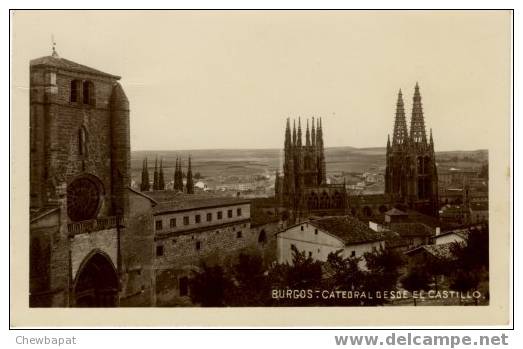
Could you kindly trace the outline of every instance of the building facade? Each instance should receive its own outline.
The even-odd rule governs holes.
[[[170,191],[160,192],[149,192],[149,195],[159,203],[154,207],[155,255],[155,289],[157,290],[155,304],[159,306],[184,305],[192,305],[190,297],[190,280],[200,269],[203,262],[209,265],[223,265],[248,248],[253,247],[259,244],[259,232],[251,229],[250,204],[249,200],[226,197],[217,197],[204,194],[174,194]]]
[[[313,117],[310,130],[308,119],[305,134],[305,143],[302,142],[302,135],[301,120],[298,118],[298,128],[293,122],[292,135],[289,118],[286,123],[284,147],[283,175],[282,179],[277,172],[275,183],[275,194],[278,199],[291,213],[291,220],[306,218],[310,215],[344,214],[347,206],[347,194],[344,184],[327,184],[322,124],[321,119],[317,120],[316,125]]]
[[[378,249],[385,248],[383,234],[374,231],[366,225],[355,218],[348,216],[337,216],[335,217],[325,217],[309,220],[299,224],[290,227],[277,234],[277,257],[279,263],[287,263],[292,264],[293,260],[293,249],[295,248],[301,252],[305,252],[306,257],[310,257],[315,260],[322,261],[327,261],[328,255],[337,251],[342,250],[341,256],[345,258],[362,258],[360,262],[360,267],[366,267],[363,258],[366,253],[371,253]]]
[[[437,216],[439,207],[438,194],[438,179],[432,131],[428,140],[427,137],[419,87],[417,83],[414,92],[410,132],[407,128],[404,106],[401,90],[398,95],[392,141],[388,138],[387,142],[385,184],[385,194],[391,195],[396,203],[402,203],[411,208],[430,215]]]
[[[53,48],[53,55],[31,60],[30,65],[30,298],[30,306],[37,307],[148,305],[152,294],[150,276],[151,254],[145,250],[147,242],[152,249],[151,229],[137,232],[126,225],[134,219],[130,207],[137,201],[144,200],[145,210],[138,213],[147,216],[154,202],[130,189],[130,157],[129,102],[119,82],[120,77],[85,66],[60,57]],[[132,261],[133,267],[145,270],[138,277],[128,275],[128,263]],[[131,248],[138,239],[142,249]],[[123,246],[129,247],[125,252]]]

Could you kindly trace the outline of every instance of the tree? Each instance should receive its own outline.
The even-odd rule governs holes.
[[[270,284],[272,288],[282,290],[286,289],[297,290],[311,290],[320,288],[322,281],[322,262],[316,261],[306,255],[304,251],[298,251],[296,247],[292,246],[293,259],[292,264],[277,264],[271,267],[268,274]],[[317,300],[310,298],[303,298],[299,297],[290,299],[286,298],[279,300],[277,305],[285,305],[289,306],[302,305],[311,305],[317,303]]]
[[[238,262],[231,267],[231,276],[233,285],[229,293],[226,295],[227,305],[238,306],[262,306],[269,305],[271,300],[270,295],[270,286],[269,281],[266,275],[262,257],[257,254],[254,255],[241,253],[238,258]]]
[[[488,225],[480,229],[471,229],[464,242],[454,242],[451,247],[451,251],[457,260],[453,265],[456,267],[451,276],[451,281],[450,285],[452,289],[463,292],[477,289],[481,282],[488,282],[489,274],[489,234]]]
[[[425,270],[421,267],[417,267],[410,270],[410,272],[400,281],[405,289],[412,293],[415,291],[418,291],[427,289],[429,284],[429,276]],[[415,307],[416,305],[416,299],[417,298],[413,297]]]
[[[226,305],[225,302],[225,296],[230,289],[232,282],[226,275],[223,268],[220,266],[210,266],[203,264],[200,272],[191,280],[191,298],[193,302],[199,304],[204,307],[217,307]]]
[[[325,268],[330,275],[324,282],[324,288],[334,290],[360,290],[364,289],[365,281],[365,273],[360,269],[359,264],[362,258],[352,257],[343,257],[342,254],[343,250],[337,250],[339,251],[329,253],[325,264]],[[343,304],[361,305],[361,301],[356,299],[348,302],[344,299]],[[339,303],[339,301],[334,300],[333,303]]]
[[[369,253],[365,253],[364,256],[366,263],[367,269],[365,281],[365,289],[372,292],[383,290],[396,290],[398,279],[400,275],[400,271],[399,270],[405,263],[403,256],[394,250],[381,248]],[[373,304],[371,305],[383,304],[386,300],[374,297],[376,298],[368,300]]]
[[[441,275],[449,275],[453,267],[452,262],[447,258],[439,257],[434,257],[427,260],[424,266],[425,269],[434,282],[435,286],[435,290],[438,291],[438,277]]]

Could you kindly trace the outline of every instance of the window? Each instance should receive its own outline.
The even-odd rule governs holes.
[[[241,238],[242,236],[242,231],[237,231],[237,235],[236,233],[237,238]]]
[[[315,235],[318,235],[318,229],[315,229],[315,233],[314,231]]]
[[[310,259],[311,257],[312,259],[312,251],[309,251],[308,255]]]
[[[237,208],[237,216],[242,216],[242,209],[241,208]]]
[[[93,105],[95,104],[95,97],[94,84],[90,81],[84,81],[83,84],[83,102],[84,104]]]
[[[295,248],[297,247],[293,244],[291,244],[291,248],[290,246],[291,250],[297,249]]]
[[[222,211],[218,211],[217,214],[217,219],[220,220],[222,219]]]
[[[304,231],[304,226],[299,227],[301,228],[301,231]]]
[[[189,286],[188,277],[183,277],[179,278],[179,295],[182,296],[187,296],[189,292]]]
[[[185,216],[184,215],[183,220],[184,225],[189,225],[189,216]]]
[[[170,221],[170,228],[175,228],[176,226],[176,218],[171,218]]]
[[[195,223],[200,223],[201,221],[201,216],[199,215],[195,215]]]
[[[356,251],[351,251],[351,257],[355,257],[356,255]]]
[[[206,218],[207,222],[211,222],[212,220],[212,213],[207,213]]]
[[[78,100],[78,89],[79,81],[77,80],[72,80],[70,84],[70,102],[77,102]]]
[[[84,126],[81,126],[78,132],[78,149],[79,155],[87,155],[87,137],[86,130]]]
[[[156,256],[160,257],[161,255],[162,257],[164,253],[164,249],[163,245],[157,245],[156,248]]]
[[[233,216],[233,211],[232,210],[228,210],[228,218],[232,218]]]
[[[200,250],[201,248],[201,242],[199,241],[197,241],[195,246],[196,248],[196,250]]]
[[[158,220],[155,222],[156,230],[161,230],[163,229],[162,224],[162,220]]]
[[[258,239],[258,243],[264,244],[265,243],[267,239],[265,230],[263,229],[262,229],[259,235]]]

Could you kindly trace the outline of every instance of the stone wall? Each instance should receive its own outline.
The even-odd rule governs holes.
[[[130,190],[130,194],[129,198],[130,206],[129,215],[126,219],[124,228],[121,239],[122,269],[122,287],[120,299],[120,306],[151,306],[153,302],[154,292],[154,273],[153,269],[154,253],[154,238],[152,208],[152,202],[145,197]]]

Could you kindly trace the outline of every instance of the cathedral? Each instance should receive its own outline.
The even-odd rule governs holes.
[[[283,178],[277,173],[276,177],[275,190],[276,198],[291,212],[291,219],[303,218],[309,215],[320,215],[343,214],[346,208],[347,196],[344,184],[327,184],[322,122],[320,118],[316,122],[312,117],[311,128],[307,119],[305,135],[305,145],[302,141],[302,134],[301,119],[299,119],[297,128],[294,119],[291,133],[290,118],[286,123],[284,147]]]
[[[395,203],[399,203],[417,211],[434,216],[438,216],[438,183],[436,162],[433,138],[431,129],[429,139],[427,139],[420,92],[417,82],[414,92],[410,131],[407,128],[403,99],[401,89],[398,95],[394,125],[392,143],[389,136],[387,141],[386,158],[385,193],[390,195]]]

